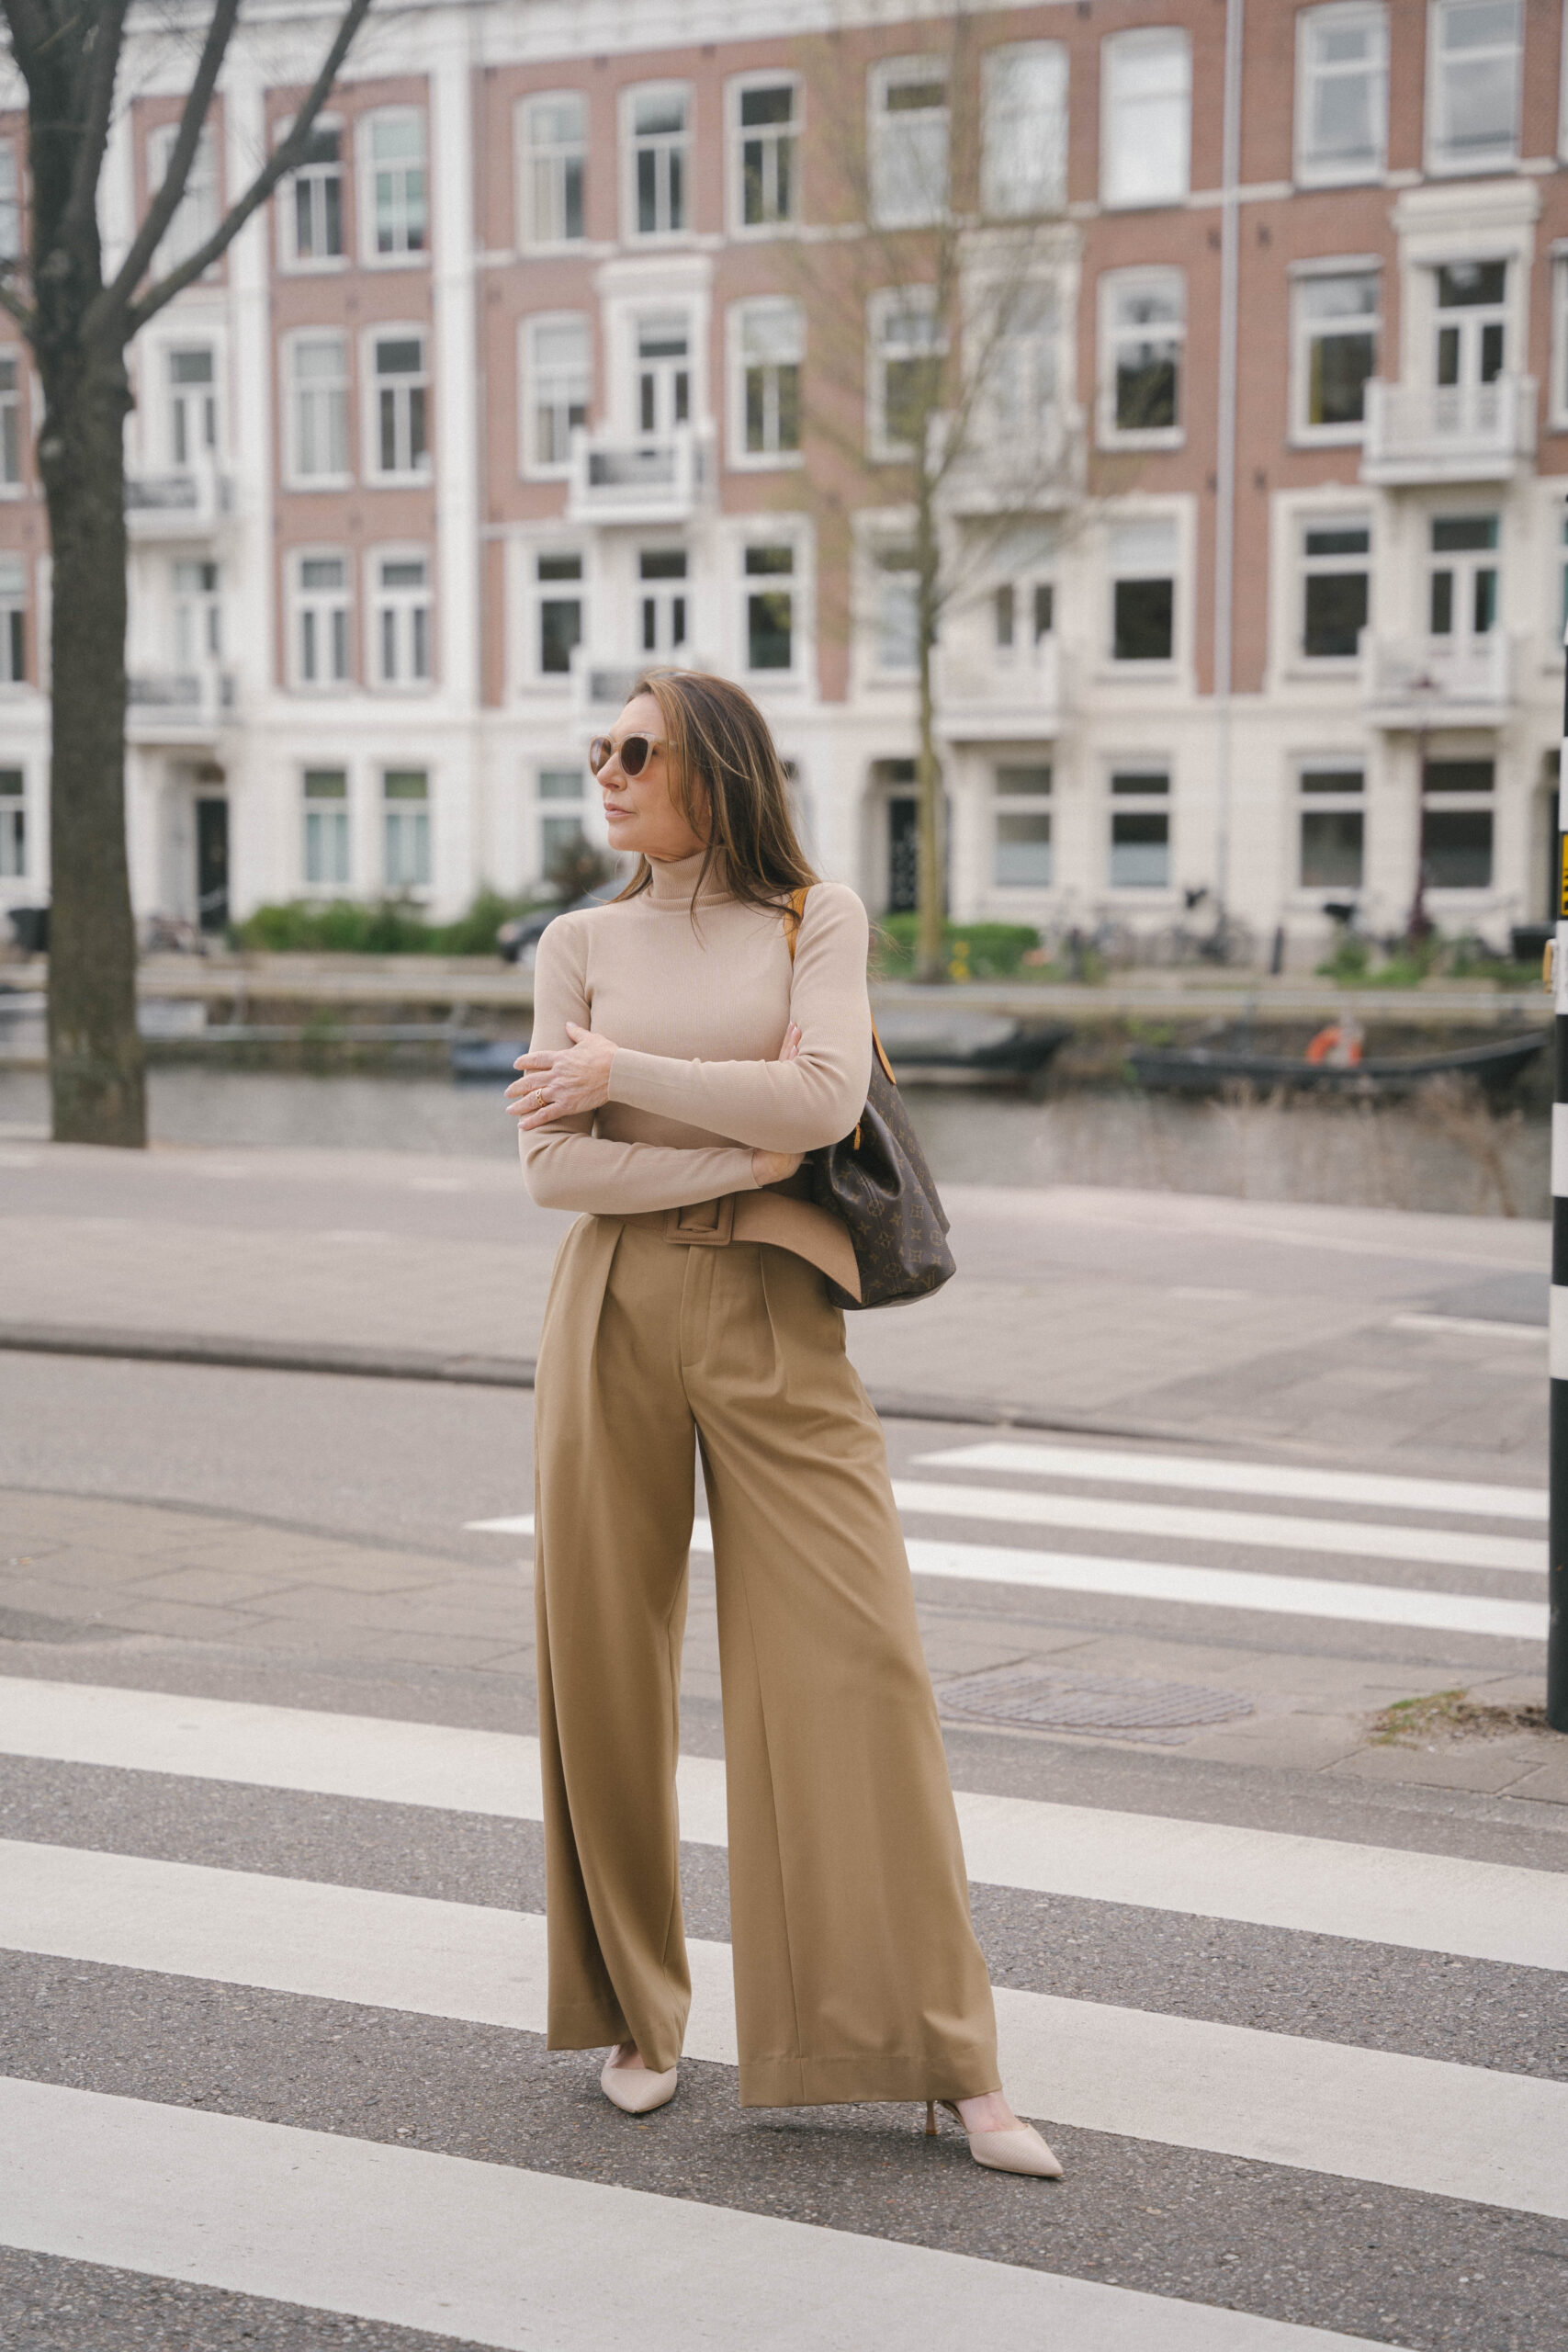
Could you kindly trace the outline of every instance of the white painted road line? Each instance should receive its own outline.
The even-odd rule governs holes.
[[[637,2190],[14,2078],[0,2084],[0,2240],[49,2256],[164,2277],[519,2352],[585,2345],[599,2352],[863,2351],[867,2345],[988,2342],[1073,2346],[1073,2352],[1372,2352],[1364,2339],[941,2251]]]
[[[1030,1551],[1020,1547],[975,1545],[908,1539],[906,1547],[912,1574],[988,1582],[1281,1614],[1454,1632],[1527,1641],[1545,1641],[1548,1618],[1547,1603],[1511,1601],[1413,1588],[1387,1587],[1338,1579],[1319,1579],[1111,1557]],[[468,1531],[531,1537],[533,1518],[523,1516],[465,1523]],[[713,1550],[712,1525],[700,1520],[694,1526],[691,1549],[703,1554]]]
[[[1292,1464],[1217,1459],[1201,1455],[1116,1451],[1017,1442],[990,1441],[939,1450],[915,1457],[919,1465],[1115,1484],[1136,1484],[1213,1493],[1232,1493],[1358,1507],[1544,1521],[1548,1512],[1548,1493],[1540,1488],[1315,1469]]]
[[[1548,1969],[1568,1969],[1568,1875],[1304,1836],[960,1791],[956,1797],[969,1874],[976,1882]],[[543,1815],[537,1741],[521,1736],[114,1688],[17,1679],[0,1681],[0,1752],[88,1766],[140,1770],[531,1821]],[[725,1772],[721,1760],[683,1755],[679,1765],[681,1834],[685,1842],[723,1847],[727,1841]]]
[[[1186,1541],[1518,1573],[1545,1577],[1548,1566],[1547,1544],[1533,1538],[1284,1515],[1021,1489],[895,1480],[893,1492],[901,1514],[999,1523],[1067,1528],[1167,1542]]]
[[[1009,1546],[987,1546],[910,1539],[906,1545],[913,1574],[1168,1602],[1545,1642],[1548,1605],[1406,1588],[1168,1564],[1126,1558],[1027,1551]]]
[[[1410,1312],[1390,1317],[1387,1329],[1437,1336],[1470,1336],[1493,1340],[1525,1340],[1546,1344],[1549,1337],[1547,1325]]]
[[[1568,2219],[1568,2085],[1344,2045],[1002,1988],[996,1995],[1003,2075],[1015,2108],[1033,2118]],[[545,2026],[546,1940],[543,1916],[87,1850],[3,1841],[0,1845],[0,1947],[537,2032]],[[737,2057],[729,1947],[694,1939],[689,1947],[694,1996],[685,2047],[692,2057],[734,2065]]]

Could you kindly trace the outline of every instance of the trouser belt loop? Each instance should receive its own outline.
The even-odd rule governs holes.
[[[665,1239],[685,1245],[728,1246],[732,1237],[736,1196],[729,1194],[715,1200],[682,1206],[665,1213]]]

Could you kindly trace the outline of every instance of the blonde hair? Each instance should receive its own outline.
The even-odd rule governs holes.
[[[659,704],[665,730],[671,796],[695,834],[707,833],[706,851],[694,894],[694,904],[715,864],[720,862],[729,893],[749,905],[772,906],[818,879],[802,848],[795,826],[788,778],[768,726],[758,706],[743,689],[716,674],[658,668],[639,675],[627,700],[649,694]],[[620,898],[631,899],[650,887],[652,868],[645,856]]]

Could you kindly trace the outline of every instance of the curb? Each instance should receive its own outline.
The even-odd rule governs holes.
[[[283,1341],[46,1324],[0,1324],[0,1351],[480,1386],[531,1391],[536,1385],[534,1359],[321,1343],[305,1345]],[[871,1389],[870,1401],[880,1418],[1110,1437],[1201,1447],[1206,1441],[1190,1430],[1042,1411],[997,1400]]]

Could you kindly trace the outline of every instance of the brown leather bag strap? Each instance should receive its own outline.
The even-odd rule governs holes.
[[[805,886],[792,892],[788,900],[787,944],[791,962],[795,961],[799,931],[804,919],[805,907],[810,886]],[[872,1032],[874,1053],[890,1085],[897,1085],[893,1069],[873,1019]]]

